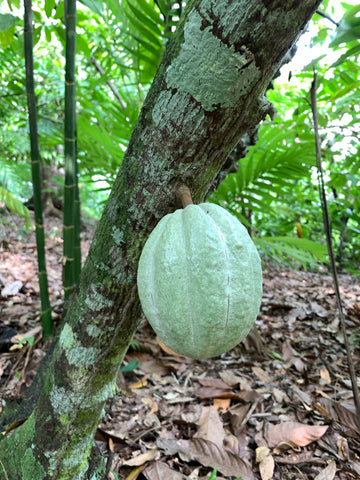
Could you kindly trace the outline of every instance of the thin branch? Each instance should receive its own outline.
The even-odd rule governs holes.
[[[317,97],[316,93],[317,87],[317,74],[314,67],[314,77],[311,88],[311,100],[314,125],[316,153],[316,158],[318,170],[319,186],[320,195],[322,207],[323,220],[331,269],[333,278],[335,291],[341,326],[344,339],[344,343],[346,351],[348,364],[357,416],[358,424],[360,427],[360,403],[359,390],[357,384],[357,380],[354,365],[346,328],[344,315],[343,311],[337,271],[332,242],[330,221],[325,190],[323,170],[321,160],[321,151],[320,138],[318,126]]]
[[[126,104],[123,99],[111,80],[106,81],[106,83],[109,87],[120,104],[123,110],[126,110]],[[91,56],[91,61],[97,70],[100,74],[100,75],[104,75],[105,73],[101,66],[92,54]]]
[[[333,20],[331,17],[324,13],[318,10],[315,12],[320,16],[328,20],[336,26],[339,27],[340,25],[340,24]]]

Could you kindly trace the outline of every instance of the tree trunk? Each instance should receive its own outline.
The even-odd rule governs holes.
[[[282,60],[308,22],[321,0],[229,0],[225,2],[210,0],[195,0],[189,5],[165,54],[143,108],[117,178],[94,237],[78,288],[69,305],[65,322],[56,342],[43,386],[32,414],[24,423],[10,432],[0,442],[0,477],[23,480],[91,478],[87,471],[88,457],[105,401],[111,394],[120,364],[136,329],[141,313],[136,284],[137,263],[144,243],[159,219],[176,208],[174,190],[182,181],[190,187],[195,204],[204,199],[221,167],[242,134],[252,130],[273,108],[263,96],[267,86]]]

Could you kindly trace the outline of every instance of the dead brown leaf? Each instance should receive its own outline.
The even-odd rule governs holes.
[[[321,368],[320,371],[320,385],[327,385],[331,384],[331,379],[329,371],[325,368]]]
[[[139,466],[143,465],[147,462],[154,459],[158,451],[155,447],[154,449],[149,450],[146,452],[138,455],[124,462],[123,465],[130,466]]]
[[[215,398],[213,402],[213,406],[217,411],[221,412],[225,412],[230,407],[231,403],[231,399],[226,398],[224,399],[219,398]]]
[[[218,373],[222,381],[226,383],[228,386],[233,387],[239,384],[242,380],[243,379],[232,370],[224,370]]]
[[[313,402],[313,408],[318,411],[324,416],[329,418],[341,424],[350,428],[359,434],[359,427],[356,414],[354,410],[353,411],[349,405],[344,405],[326,398],[322,398],[317,402]]]
[[[215,408],[211,407],[204,407],[201,414],[199,421],[199,426],[198,430],[195,435],[196,438],[201,438],[205,440],[208,440],[216,444],[219,448],[223,448],[223,440],[225,436],[223,427],[223,423],[220,417],[218,412]]]
[[[139,389],[145,387],[147,384],[147,379],[149,375],[145,375],[145,376],[136,382],[133,383],[128,386],[128,388],[133,389]]]
[[[223,448],[219,448],[215,443],[200,438],[196,438],[191,440],[167,440],[159,439],[157,442],[158,448],[163,449],[170,455],[177,454],[185,461],[195,460],[201,464],[213,468],[217,468],[224,476],[243,476],[248,480],[254,480],[254,476],[251,468],[244,460]]]
[[[271,381],[271,377],[260,367],[256,366],[253,366],[252,369],[253,372],[256,376],[261,382],[267,383]]]
[[[287,444],[290,446],[295,446],[302,447],[306,446],[312,442],[317,440],[322,437],[328,428],[328,426],[322,426],[302,424],[297,422],[284,422],[277,425],[269,424],[266,435],[266,439],[270,448],[274,448],[282,444]]]
[[[322,470],[314,479],[315,480],[333,480],[335,476],[336,472],[336,464],[335,460],[331,460],[329,463],[329,465]]]
[[[289,363],[294,366],[297,371],[302,372],[306,369],[306,365],[299,354],[289,343],[290,342],[284,342],[282,349],[282,355],[285,361]]]
[[[154,462],[150,465],[145,468],[142,473],[149,480],[186,480],[187,478],[182,474],[176,471],[171,469],[169,466],[162,462],[158,461],[159,462]]]
[[[266,446],[262,446],[257,448],[255,452],[256,456],[256,462],[259,463],[259,469],[262,480],[271,480],[273,476],[275,465],[274,460],[270,452],[269,448],[265,447]]]
[[[235,435],[241,434],[240,433],[243,427],[244,423],[243,423],[252,405],[248,403],[244,405],[241,405],[232,410],[230,414],[230,420],[233,431]]]

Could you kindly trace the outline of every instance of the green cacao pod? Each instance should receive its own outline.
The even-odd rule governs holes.
[[[257,250],[244,226],[226,210],[216,204],[205,203],[198,205],[190,205],[162,218],[150,235],[144,247],[139,261],[137,282],[140,300],[144,313],[157,335],[167,347],[178,353],[194,359],[209,358],[225,352],[237,345],[248,333],[255,320],[259,310],[262,293],[262,278],[261,263]]]

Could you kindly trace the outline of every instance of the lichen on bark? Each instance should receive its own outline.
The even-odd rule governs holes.
[[[249,93],[258,80],[261,73],[256,64],[253,53],[244,45],[240,50],[236,51],[234,45],[228,45],[214,35],[210,24],[202,28],[203,20],[198,11],[194,10],[190,14],[184,28],[184,42],[178,56],[167,69],[166,80],[168,88],[175,88],[184,94],[188,93],[199,102],[205,111],[213,111],[217,108],[231,107],[240,97]]]

